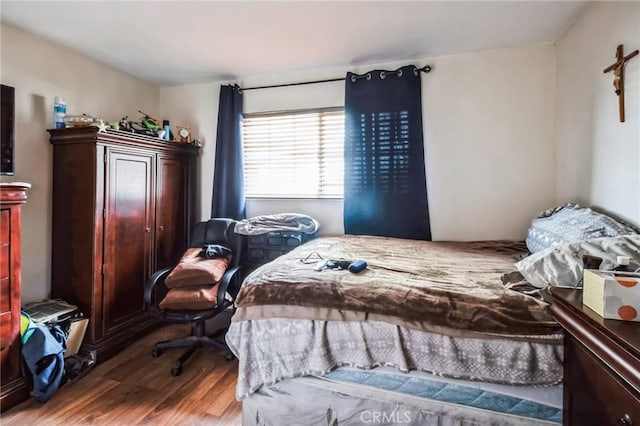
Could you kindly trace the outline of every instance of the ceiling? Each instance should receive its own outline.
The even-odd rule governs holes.
[[[301,1],[293,2],[249,1],[130,2],[110,1],[30,2],[1,0],[0,7],[2,21],[34,33],[142,79],[162,85],[171,85],[238,78],[244,76],[295,70],[359,65],[406,60],[465,52],[555,41],[576,17],[587,1],[519,1],[513,2],[467,1],[350,1]]]

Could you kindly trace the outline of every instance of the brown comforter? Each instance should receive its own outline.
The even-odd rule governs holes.
[[[527,251],[523,243],[502,241],[482,242],[431,242],[367,236],[343,236],[316,239],[261,267],[247,277],[236,299],[237,320],[254,318],[279,316],[278,311],[287,311],[285,316],[308,317],[314,319],[318,312],[332,312],[348,319],[350,313],[390,317],[408,324],[427,324],[431,327],[485,334],[542,336],[558,332],[558,327],[547,312],[545,303],[535,298],[504,288],[501,279],[502,274],[513,271],[513,263]],[[325,259],[365,259],[369,267],[357,275],[344,270],[314,271],[315,264],[305,264],[300,261],[315,252]]]

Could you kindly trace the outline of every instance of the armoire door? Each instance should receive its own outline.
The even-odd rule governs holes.
[[[154,180],[154,172],[155,154],[120,150],[110,147],[106,152],[104,247],[104,254],[102,300],[103,337],[115,332],[133,322],[146,311],[143,296],[145,282],[153,272],[153,259]]]
[[[158,160],[156,203],[156,270],[175,265],[180,258],[187,245],[187,240],[190,230],[188,230],[190,210],[188,201],[189,187],[189,174],[188,159],[180,157],[170,157],[159,155]]]

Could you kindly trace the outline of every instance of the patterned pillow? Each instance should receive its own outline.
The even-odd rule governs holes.
[[[179,263],[173,270],[165,280],[166,287],[170,289],[179,287],[207,285],[211,286],[220,281],[226,270],[230,261],[230,257],[226,257],[211,259],[200,256],[202,248],[188,248]]]
[[[631,234],[638,234],[637,230],[606,215],[572,203],[568,203],[562,206],[542,212],[539,217],[532,221],[526,240],[526,244],[530,252],[534,253],[556,245],[603,237],[612,237]]]

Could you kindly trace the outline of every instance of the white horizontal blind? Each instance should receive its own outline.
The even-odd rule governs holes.
[[[344,140],[344,109],[329,109],[255,114],[244,114],[243,125],[245,191],[247,197],[304,198],[342,197],[344,166],[343,154]]]

